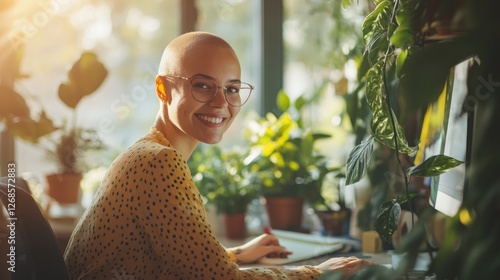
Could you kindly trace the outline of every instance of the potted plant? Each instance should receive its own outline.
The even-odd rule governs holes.
[[[248,205],[257,198],[258,190],[249,180],[248,170],[242,160],[245,156],[245,152],[237,147],[227,150],[223,150],[217,146],[211,146],[202,150],[197,149],[190,160],[190,164],[194,180],[202,196],[206,198],[208,203],[215,205],[218,214],[222,214],[226,237],[232,239],[243,239],[246,235],[246,228],[245,219]],[[210,161],[205,160],[210,157]]]
[[[430,252],[431,262],[428,273],[434,273],[438,279],[449,279],[490,278],[499,273],[497,247],[498,243],[498,227],[492,227],[499,213],[497,205],[498,197],[498,170],[494,166],[498,153],[495,147],[498,137],[485,134],[495,129],[494,123],[499,121],[499,98],[492,81],[499,81],[500,74],[498,48],[499,31],[494,27],[498,25],[499,4],[492,1],[440,1],[441,8],[436,9],[435,1],[377,1],[373,11],[367,16],[363,25],[363,33],[366,45],[363,61],[360,65],[358,77],[365,87],[365,96],[371,112],[371,135],[351,152],[347,165],[347,183],[353,183],[365,176],[375,142],[394,150],[396,165],[404,177],[405,193],[382,204],[376,222],[376,229],[384,240],[390,239],[399,223],[402,205],[407,204],[411,209],[413,194],[408,191],[411,176],[434,176],[462,163],[452,158],[441,155],[432,157],[418,165],[409,167],[403,163],[404,159],[411,162],[415,149],[407,142],[405,122],[438,98],[447,80],[452,67],[462,61],[474,56],[469,69],[467,89],[470,98],[474,97],[481,120],[476,123],[476,136],[472,148],[473,157],[467,177],[469,185],[460,210],[455,217],[450,218],[447,230],[447,238],[435,257]],[[358,280],[368,275],[372,278],[391,279],[405,273],[412,268],[421,249],[427,247],[429,229],[424,221],[430,218],[423,215],[403,240],[399,249],[406,254],[407,259],[403,266],[393,273],[369,268],[358,275]],[[441,24],[439,11],[456,11],[452,20],[447,20],[446,33],[433,28]],[[486,84],[490,93],[486,102],[478,97],[480,89],[485,90]]]
[[[328,168],[326,158],[315,150],[314,144],[317,140],[330,137],[328,134],[316,133],[309,129],[303,128],[300,119],[294,120],[289,112],[290,104],[289,98],[283,91],[278,94],[279,104],[284,113],[278,117],[271,113],[249,125],[245,132],[245,138],[250,147],[250,155],[243,161],[251,170],[252,181],[260,187],[264,205],[267,211],[271,227],[279,229],[300,230],[302,219],[303,206],[305,201],[312,203],[323,203],[321,190],[324,177],[333,170]],[[295,102],[295,108],[299,110],[305,104],[301,98]]]
[[[95,92],[107,76],[107,70],[94,53],[85,51],[68,72],[68,80],[60,85],[58,91],[58,97],[71,111],[70,119],[59,125],[55,125],[42,108],[39,118],[32,118],[30,109],[23,96],[11,88],[2,88],[6,97],[4,105],[8,112],[2,116],[7,129],[15,136],[47,150],[49,160],[56,164],[58,172],[46,176],[47,186],[47,194],[53,199],[60,203],[76,203],[79,198],[80,189],[79,185],[86,167],[83,159],[86,152],[103,148],[103,144],[94,129],[78,127],[76,109],[82,98]]]

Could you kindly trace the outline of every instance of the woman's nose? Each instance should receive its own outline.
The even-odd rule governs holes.
[[[219,86],[217,89],[217,91],[214,97],[209,103],[211,106],[220,107],[227,107],[228,105],[228,104],[225,92],[225,88]]]

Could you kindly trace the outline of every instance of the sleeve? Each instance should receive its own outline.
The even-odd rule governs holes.
[[[320,271],[311,266],[304,266],[296,269],[268,268],[239,269],[234,252],[227,251],[217,240],[211,228],[206,219],[206,213],[199,193],[192,180],[187,164],[175,150],[164,149],[151,158],[147,167],[143,169],[144,174],[143,178],[145,185],[150,186],[147,192],[139,193],[140,200],[147,200],[147,203],[142,203],[138,210],[138,218],[146,233],[149,238],[155,253],[163,259],[167,269],[172,271],[178,278],[201,279],[316,279],[319,275]]]

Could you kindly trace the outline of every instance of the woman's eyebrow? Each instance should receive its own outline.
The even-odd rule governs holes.
[[[210,79],[214,81],[216,80],[212,77],[212,76],[201,73],[198,73],[194,75],[190,78],[197,77],[202,77]],[[239,79],[233,79],[228,81],[227,82],[227,83],[240,82],[242,81]]]

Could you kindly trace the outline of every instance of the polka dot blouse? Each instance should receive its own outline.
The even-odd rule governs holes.
[[[187,164],[161,133],[153,128],[147,135],[134,144],[116,159],[110,167],[91,205],[85,212],[74,231],[64,255],[72,279],[263,279],[316,279],[320,272],[312,266],[303,266],[296,269],[266,268],[239,269],[234,252],[223,247],[216,239],[212,229],[206,219],[206,213],[199,192],[192,180]]]

